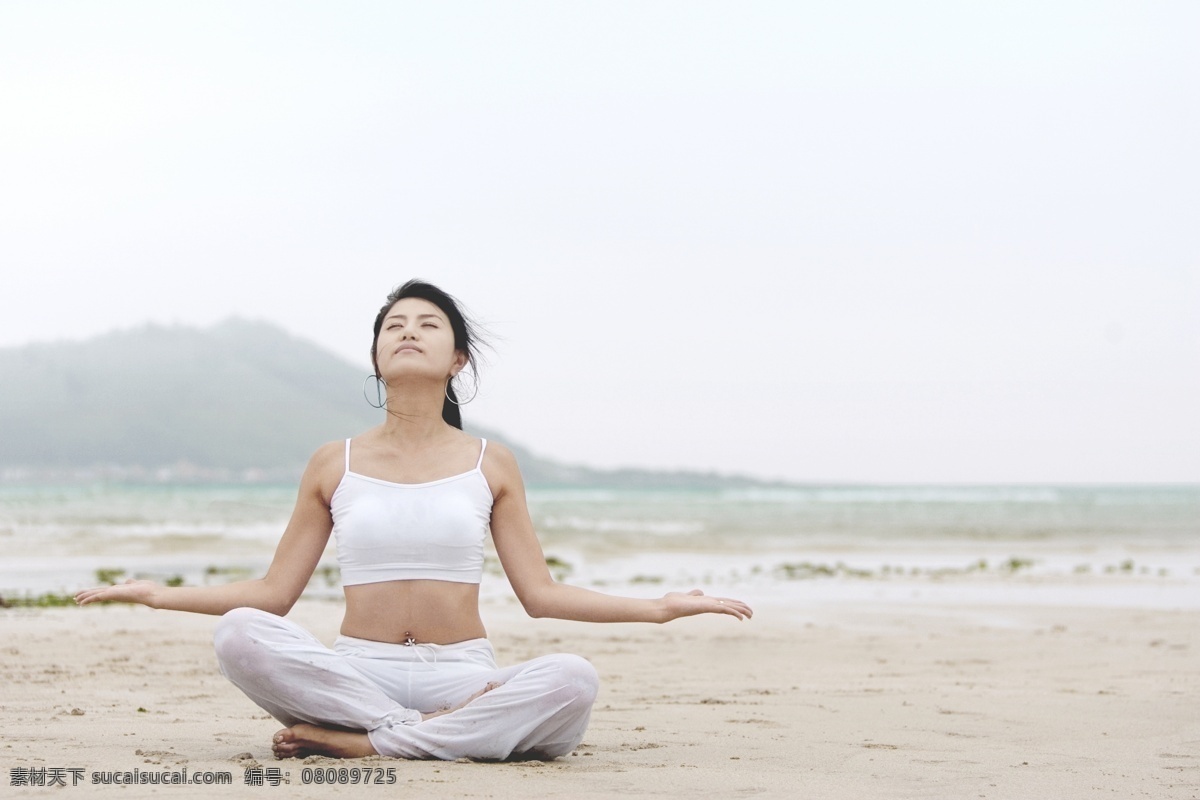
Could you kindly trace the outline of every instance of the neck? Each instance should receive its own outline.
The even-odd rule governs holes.
[[[427,387],[409,387],[389,387],[387,395],[387,414],[383,424],[383,433],[389,437],[412,441],[426,440],[442,432],[448,427],[442,416],[444,398],[443,389],[433,390]]]

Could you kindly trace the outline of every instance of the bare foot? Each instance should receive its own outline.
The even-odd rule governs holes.
[[[358,758],[377,754],[365,732],[350,731],[326,728],[306,723],[299,723],[277,732],[273,738],[272,749],[277,759],[294,758],[304,758],[310,755],[322,755],[339,758]],[[457,711],[502,684],[497,682],[489,682],[486,686],[456,706],[430,713],[421,713],[423,721]]]
[[[424,721],[459,710],[480,697],[484,694],[503,684],[496,682],[489,682],[484,688],[469,697],[461,703],[452,707],[429,713],[422,713],[422,721]]]
[[[273,738],[272,749],[277,759],[294,758],[303,758],[309,755],[322,755],[340,758],[358,758],[377,754],[370,742],[366,733],[324,728],[305,723],[300,723],[278,731]]]

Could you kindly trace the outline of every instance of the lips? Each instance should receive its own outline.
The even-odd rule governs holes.
[[[418,353],[422,352],[419,348],[414,345],[409,344],[405,344],[398,347],[394,352],[398,354],[399,353],[405,351],[413,351]]]

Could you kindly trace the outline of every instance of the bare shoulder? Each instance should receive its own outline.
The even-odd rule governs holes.
[[[481,468],[494,497],[498,499],[505,493],[520,488],[522,484],[519,466],[515,456],[508,447],[499,442],[488,440],[484,454]]]
[[[519,469],[516,458],[510,449],[500,442],[488,440],[484,454],[482,467],[486,471],[493,470],[497,472],[515,471],[519,473]]]
[[[341,479],[345,470],[345,440],[324,443],[316,450],[310,459],[302,479],[301,492],[313,492],[328,502]]]
[[[345,440],[336,440],[321,445],[314,453],[309,462],[309,468],[323,471],[332,466],[341,469],[344,465],[345,448],[346,448]]]

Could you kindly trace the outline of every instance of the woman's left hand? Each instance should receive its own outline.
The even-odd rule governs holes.
[[[668,620],[706,613],[730,614],[741,620],[751,618],[753,613],[749,606],[741,601],[729,598],[707,596],[699,589],[688,592],[673,592],[666,594],[663,598]]]

